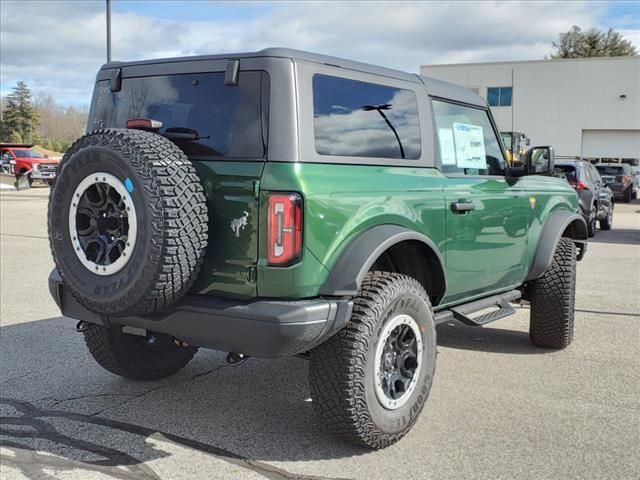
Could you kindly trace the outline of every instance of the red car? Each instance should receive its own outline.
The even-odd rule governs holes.
[[[56,175],[59,160],[55,159],[47,158],[32,148],[32,145],[18,144],[0,144],[0,155],[3,164],[9,163],[10,172],[17,176],[28,175],[30,185],[35,180],[39,180],[47,183],[51,185]]]

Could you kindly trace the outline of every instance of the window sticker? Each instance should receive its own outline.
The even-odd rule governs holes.
[[[465,169],[486,169],[486,159],[483,128],[481,126],[459,123],[453,123],[453,129],[457,167]]]
[[[440,148],[440,153],[441,161],[442,165],[456,165],[456,154],[453,134],[453,130],[449,128],[439,128],[438,131],[438,136]]]

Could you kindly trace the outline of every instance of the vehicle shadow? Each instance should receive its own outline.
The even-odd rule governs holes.
[[[240,366],[227,366],[221,352],[201,350],[186,368],[169,378],[151,382],[135,382],[115,376],[99,367],[89,355],[81,335],[74,333],[74,320],[59,317],[0,327],[0,440],[2,464],[18,469],[28,478],[46,478],[52,470],[62,473],[80,469],[92,474],[100,473],[116,478],[159,478],[147,462],[186,452],[190,455],[196,453],[272,479],[322,479],[293,473],[267,463],[335,459],[364,455],[371,452],[343,442],[330,435],[313,411],[307,383],[308,363],[298,358],[267,360],[250,359]],[[438,326],[438,346],[501,353],[540,354],[548,351],[532,346],[526,332],[484,327],[471,327],[452,322]]]
[[[0,339],[0,444],[3,448],[1,464],[18,469],[28,478],[47,478],[52,469],[59,472],[81,469],[118,478],[158,478],[145,462],[173,455],[176,449],[193,451],[273,479],[295,479],[322,478],[293,474],[265,462],[270,461],[295,461],[340,458],[366,454],[368,450],[352,446],[331,436],[314,414],[307,384],[307,361],[297,358],[263,361],[252,358],[240,366],[227,366],[221,353],[201,350],[187,367],[172,377],[152,382],[133,382],[106,372],[91,359],[80,336],[73,331],[74,322],[63,317],[1,327]]]
[[[619,244],[640,245],[640,229],[617,229],[614,224],[613,229],[608,231],[598,230],[595,236],[588,239],[589,243],[600,243]]]
[[[509,354],[546,354],[554,351],[537,347],[532,344],[528,332],[518,331],[498,328],[469,326],[458,322],[449,322],[437,326],[437,342],[439,346],[458,349]]]

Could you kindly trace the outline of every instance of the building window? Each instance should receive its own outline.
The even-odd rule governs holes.
[[[512,106],[512,87],[489,87],[487,90],[487,100],[490,106]]]

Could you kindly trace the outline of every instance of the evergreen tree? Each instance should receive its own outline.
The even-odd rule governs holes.
[[[19,144],[23,143],[23,139],[20,133],[16,130],[15,130],[10,133],[8,140],[9,143],[15,143]]]
[[[3,136],[9,139],[20,137],[24,141],[32,143],[37,140],[37,133],[39,122],[39,117],[37,112],[32,103],[31,93],[25,82],[19,81],[10,94],[6,98],[6,107],[3,112]]]

